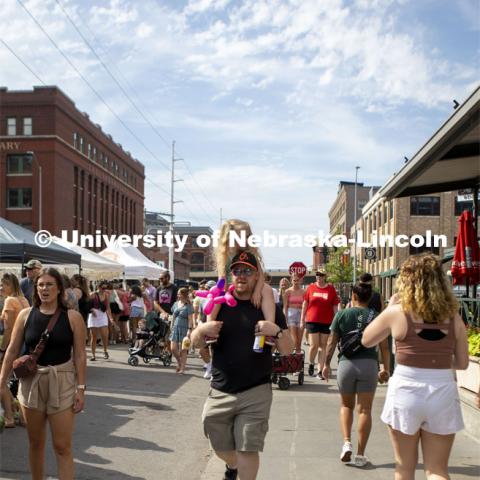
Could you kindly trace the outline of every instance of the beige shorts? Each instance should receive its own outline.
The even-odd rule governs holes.
[[[76,386],[76,376],[72,360],[56,367],[40,367],[39,372],[33,376],[25,378],[21,378],[19,382],[18,399],[21,405],[28,408],[42,411],[49,415],[61,412],[70,408],[74,405]],[[50,370],[56,368],[56,374]]]
[[[270,383],[258,386],[237,394],[224,393],[212,388],[205,403],[202,418],[205,435],[209,438],[212,448],[216,451],[232,451],[257,452],[263,451],[265,437],[268,430],[268,423],[272,399],[272,388]]]

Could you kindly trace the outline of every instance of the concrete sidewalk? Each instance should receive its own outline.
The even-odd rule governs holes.
[[[258,480],[309,480],[313,478],[327,478],[331,480],[392,479],[394,472],[394,464],[393,453],[386,427],[379,419],[386,392],[386,386],[379,386],[374,403],[373,416],[373,427],[366,453],[372,463],[369,467],[360,469],[342,464],[339,459],[342,442],[338,418],[340,399],[335,379],[330,380],[329,384],[311,377],[306,377],[305,385],[300,386],[293,383],[289,390],[281,391],[274,385],[274,397],[270,422],[270,428],[266,441],[266,447],[262,456]],[[475,438],[466,431],[457,435],[450,461],[450,474],[452,480],[470,480],[480,478],[479,458],[480,450],[479,438]],[[224,464],[213,453],[202,476],[202,480],[220,480],[224,472]],[[420,456],[420,464],[417,478],[424,478]],[[354,428],[352,440],[355,448],[356,435]],[[480,417],[480,410],[474,413]]]

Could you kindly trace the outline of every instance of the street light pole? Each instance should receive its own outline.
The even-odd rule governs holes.
[[[32,151],[27,151],[26,154],[31,156],[33,161],[34,158],[36,160],[39,171],[39,230],[42,230],[43,223],[42,220],[43,211],[42,204],[42,196],[43,198],[42,191],[42,168],[35,153]]]
[[[357,212],[358,208],[357,195],[358,170],[360,169],[360,166],[356,166],[354,194],[354,248],[353,271],[353,284],[357,283],[356,282],[357,255]]]

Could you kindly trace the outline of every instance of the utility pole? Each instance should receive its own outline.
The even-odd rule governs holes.
[[[358,208],[357,195],[358,170],[360,169],[360,166],[356,166],[354,194],[354,248],[353,271],[353,284],[357,283],[356,282],[357,255],[357,212]]]
[[[169,247],[168,264],[168,268],[171,278],[172,283],[174,279],[174,248],[173,243],[174,221],[175,217],[174,210],[174,204],[183,202],[180,200],[175,200],[174,193],[174,186],[176,182],[182,181],[182,179],[175,179],[175,163],[184,159],[175,158],[175,141],[172,142],[171,175],[170,210],[170,220],[169,229],[171,241],[171,245]]]

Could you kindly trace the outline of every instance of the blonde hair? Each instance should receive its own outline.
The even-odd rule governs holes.
[[[229,243],[230,231],[234,231],[238,234],[244,231],[247,239],[252,235],[252,231],[248,222],[237,219],[231,219],[226,221],[221,225],[218,245],[216,252],[216,258],[217,270],[219,277],[224,277],[226,274],[228,259],[240,251],[247,251],[254,254],[262,271],[264,271],[262,258],[259,249],[255,247],[251,247],[247,245],[244,248],[237,245],[231,247]]]
[[[402,309],[407,313],[413,313],[419,316],[426,323],[441,323],[450,318],[458,311],[458,303],[454,295],[438,258],[432,254],[422,254],[409,257],[401,266],[399,276],[396,283],[401,302]]]

